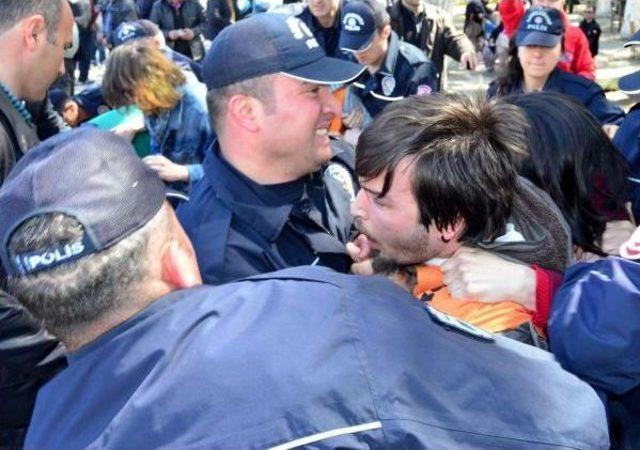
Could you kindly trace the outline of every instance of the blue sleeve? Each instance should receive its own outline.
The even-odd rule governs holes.
[[[606,99],[604,92],[598,85],[594,83],[594,86],[590,89],[591,93],[591,97],[586,105],[587,107],[594,115],[602,125],[609,124],[619,125],[623,120],[625,115],[623,110],[619,107]]]

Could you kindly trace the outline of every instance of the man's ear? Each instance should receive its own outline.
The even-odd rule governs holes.
[[[455,241],[459,241],[460,237],[464,232],[466,228],[466,223],[464,219],[458,218],[453,225],[450,225],[438,230],[441,234],[441,239],[445,242]]]
[[[380,35],[382,39],[387,39],[390,37],[392,29],[390,24],[386,24],[382,29],[381,28]]]
[[[194,287],[202,284],[202,282],[198,268],[194,258],[193,253],[182,247],[178,241],[172,239],[165,247],[161,257],[161,276],[163,281],[176,289],[182,289]]]
[[[228,118],[239,126],[251,132],[257,132],[260,128],[260,122],[262,110],[262,104],[256,99],[247,95],[238,94],[231,97],[228,102],[227,109]]]
[[[23,40],[28,49],[33,50],[37,47],[40,42],[44,43],[47,38],[46,24],[43,16],[38,14],[25,18],[23,24]]]

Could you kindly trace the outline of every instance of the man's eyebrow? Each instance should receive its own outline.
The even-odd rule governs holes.
[[[378,198],[381,198],[381,191],[376,191],[361,185],[360,187],[366,192]]]

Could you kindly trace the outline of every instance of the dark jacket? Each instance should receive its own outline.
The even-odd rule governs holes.
[[[193,59],[197,61],[201,60],[204,56],[204,47],[202,37],[203,29],[206,23],[204,11],[198,0],[184,0],[180,9],[185,23],[184,28],[189,28],[193,30],[195,34],[194,38],[189,43]],[[171,48],[175,48],[175,41],[169,39],[168,32],[180,28],[175,25],[173,11],[173,7],[169,4],[168,0],[157,0],[154,4],[150,16],[150,20],[157,24],[162,31],[166,39],[167,43]]]
[[[444,56],[448,55],[458,62],[464,52],[474,52],[474,46],[463,32],[456,29],[449,14],[435,6],[423,1],[424,11],[420,33],[420,47],[436,66],[438,73],[442,73],[444,66]],[[414,31],[405,29],[402,18],[402,1],[398,0],[388,9],[391,19],[391,26],[402,40],[406,40],[408,34]]]
[[[324,49],[327,56],[334,57],[339,57],[342,52],[339,46],[339,40],[342,27],[341,15],[339,10],[336,16],[334,24],[332,27],[328,28],[323,27],[313,15],[307,5],[297,17],[305,23],[313,34],[320,46]]]
[[[0,448],[13,447],[19,448],[28,424],[39,387],[50,378],[65,364],[64,350],[58,342],[43,331],[17,301],[2,291],[5,285],[4,274],[0,267]],[[27,122],[24,118],[13,106],[8,97],[0,89],[0,187],[18,159],[30,148],[39,142],[33,125]]]
[[[340,449],[605,449],[608,444],[604,407],[594,390],[562,369],[549,353],[510,340],[485,334],[428,308],[385,278],[344,275],[321,268],[299,267],[213,288],[209,286],[175,291],[155,301],[145,309],[70,355],[70,366],[47,385],[40,394],[26,445],[26,450],[98,448],[238,449],[297,448],[325,450]]]
[[[381,112],[388,103],[413,95],[424,95],[437,91],[438,75],[434,64],[417,47],[399,40],[396,32],[391,32],[387,54],[383,63],[378,72],[372,74],[368,71],[364,71],[352,85],[353,93],[360,98],[367,111],[372,118]]]
[[[555,68],[551,73],[542,90],[560,93],[572,98],[586,107],[598,120],[602,125],[607,124],[620,124],[624,118],[625,114],[621,108],[607,100],[601,87],[596,83],[584,77],[577,75]],[[502,89],[497,80],[490,83],[487,94],[488,98],[492,98],[496,96],[504,96],[510,94],[517,94],[523,92],[522,81]]]
[[[601,34],[601,30],[600,26],[596,20],[589,22],[586,20],[582,20],[579,25],[579,27],[583,32],[587,38],[591,55],[595,57],[598,53],[599,49],[599,41]]]
[[[217,144],[208,152],[203,163],[204,177],[191,185],[190,200],[177,209],[178,217],[193,244],[200,269],[205,283],[218,284],[257,274],[269,272],[297,265],[324,265],[346,273],[352,262],[345,249],[345,244],[350,240],[352,228],[350,205],[354,198],[354,188],[352,174],[354,157],[352,149],[339,147],[334,141],[334,160],[318,171],[298,180],[299,196],[289,202],[274,192],[267,191],[243,175],[222,158]]]

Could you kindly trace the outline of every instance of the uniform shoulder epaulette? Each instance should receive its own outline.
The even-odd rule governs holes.
[[[399,51],[409,64],[414,65],[418,65],[429,61],[423,51],[416,47],[411,44],[404,42],[399,42]]]

